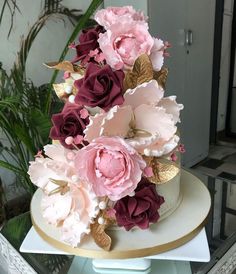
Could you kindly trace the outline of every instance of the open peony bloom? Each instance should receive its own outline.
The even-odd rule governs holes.
[[[176,134],[177,129],[176,124],[179,120],[180,109],[183,109],[183,104],[176,104],[176,96],[163,97],[164,93],[155,80],[151,80],[138,86],[134,89],[128,89],[124,95],[125,100],[123,106],[115,106],[106,113],[97,114],[93,117],[90,117],[90,122],[85,131],[85,138],[89,141],[99,136],[119,136],[125,138],[128,143],[132,146],[140,153],[149,156],[155,156],[159,157],[172,151],[178,145],[179,138]]]
[[[131,6],[124,6],[122,7],[109,7],[105,9],[102,9],[96,12],[95,17],[95,19],[98,23],[100,25],[107,29],[112,25],[128,19],[136,21],[145,21],[146,19],[142,12],[136,12],[134,8]]]
[[[101,33],[98,40],[100,48],[103,53],[107,63],[115,70],[132,67],[138,55],[139,56],[142,54],[150,54],[154,42],[151,36],[148,31],[148,26],[145,22],[141,21],[137,21],[123,20],[111,25],[109,29],[105,33]]]
[[[120,137],[101,137],[94,140],[87,146],[76,152],[75,165],[79,176],[92,184],[94,191],[98,197],[108,196],[110,200],[115,201],[133,192],[141,178],[143,170],[146,166],[146,163],[138,153]]]
[[[84,234],[88,234],[90,232],[89,228],[91,223],[98,213],[98,200],[90,184],[84,181],[81,181],[76,174],[76,170],[71,155],[72,151],[64,148],[62,145],[56,144],[58,145],[48,145],[44,147],[45,153],[49,158],[36,158],[35,162],[31,162],[28,172],[33,183],[44,190],[43,198],[41,203],[42,213],[47,222],[53,225],[60,225],[62,233],[62,240],[73,246],[77,246]],[[68,189],[66,193],[54,192],[58,189],[59,185],[53,182],[53,180],[64,181],[67,185]]]
[[[76,174],[75,170],[71,163],[73,163],[67,156],[74,153],[70,150],[65,148],[60,144],[55,144],[51,145],[47,145],[43,148],[45,153],[48,157],[47,158],[41,157],[35,159],[35,161],[31,161],[28,172],[30,179],[35,185],[44,190],[45,193],[48,194],[52,191],[56,189],[59,185],[54,184],[49,178],[56,180],[60,180],[72,182],[72,176]]]

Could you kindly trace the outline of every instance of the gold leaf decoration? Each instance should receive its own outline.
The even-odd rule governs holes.
[[[149,181],[155,184],[163,184],[167,182],[173,178],[179,173],[180,169],[179,167],[175,165],[172,161],[168,160],[164,160],[156,157],[145,157],[145,160],[148,166],[152,167],[153,175],[153,176],[148,178]]]
[[[153,77],[163,89],[165,89],[166,79],[167,81],[168,70],[167,68],[163,68],[159,71],[154,71],[154,75]]]
[[[55,92],[58,97],[59,98],[65,101],[66,101],[70,94],[67,94],[65,91],[65,90],[67,86],[71,86],[72,90],[72,94],[76,95],[77,91],[75,87],[70,85],[66,82],[65,83],[53,84],[53,87]]]
[[[107,251],[109,251],[111,248],[112,241],[110,236],[105,232],[106,228],[107,228],[111,225],[115,224],[115,220],[107,216],[105,212],[102,212],[100,211],[93,224],[90,225],[91,233],[92,237],[93,237],[96,244],[103,249]],[[104,218],[104,224],[100,224],[99,225],[98,220],[100,217]]]
[[[53,87],[55,92],[58,97],[58,98],[62,99],[62,100],[67,98],[65,92],[65,90],[64,83],[59,83],[61,84],[53,84]]]
[[[84,74],[84,69],[77,65],[75,65],[68,61],[63,61],[61,62],[54,62],[44,63],[45,66],[49,68],[65,71],[73,73],[77,73]]]
[[[132,89],[141,84],[145,82],[147,82],[153,79],[153,68],[150,60],[147,54],[141,54],[136,60],[133,67],[132,71],[128,71],[125,76],[124,83],[124,90],[131,89]]]

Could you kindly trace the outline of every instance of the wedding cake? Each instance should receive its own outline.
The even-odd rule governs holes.
[[[163,66],[169,44],[149,34],[147,19],[142,12],[137,12],[130,6],[124,7],[111,7],[97,11],[94,18],[98,25],[83,30],[79,36],[78,43],[72,43],[69,47],[77,53],[73,61],[65,61],[58,63],[47,63],[48,67],[64,71],[63,83],[54,84],[55,92],[65,104],[60,113],[52,115],[52,126],[49,137],[54,141],[37,154],[34,161],[30,162],[29,172],[30,180],[44,192],[40,205],[43,217],[51,226],[60,227],[62,241],[74,247],[78,247],[85,235],[90,234],[98,246],[108,251],[112,248],[112,240],[109,236],[109,230],[123,229],[130,233],[136,229],[145,230],[167,217],[171,218],[171,215],[181,202],[180,167],[180,154],[184,152],[184,147],[180,142],[177,126],[183,105],[176,102],[176,96],[166,96],[164,91],[168,70]]]

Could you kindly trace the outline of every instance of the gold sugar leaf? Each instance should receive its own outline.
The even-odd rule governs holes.
[[[45,66],[49,68],[65,71],[73,73],[77,73],[84,74],[84,69],[77,65],[72,64],[70,61],[63,61],[61,62],[54,62],[44,63]]]
[[[90,225],[91,233],[92,237],[93,237],[96,244],[103,249],[107,251],[109,251],[111,248],[112,241],[110,236],[105,232],[106,228],[116,223],[116,221],[106,215],[106,212],[100,212],[96,218],[93,224]],[[99,217],[105,218],[104,219],[104,224],[99,224],[98,221]]]
[[[91,234],[94,239],[95,243],[100,247],[105,250],[108,251],[110,250],[112,241],[109,235],[107,234],[106,234],[105,230],[107,226],[107,223],[101,224],[98,223],[98,218],[96,218],[94,223],[90,225],[91,233]]]
[[[146,161],[148,166],[152,167],[153,175],[153,176],[148,178],[149,181],[155,184],[163,184],[174,178],[179,172],[181,170],[170,160],[163,162],[160,161],[162,160],[156,157],[145,157],[145,161]]]
[[[150,60],[147,54],[141,54],[136,60],[133,67],[132,71],[128,71],[125,76],[124,83],[124,90],[126,90],[130,88],[132,89],[141,84],[145,82],[147,82],[153,79],[153,68]]]
[[[69,96],[65,91],[66,87],[69,86],[70,86],[66,81],[65,83],[53,84],[53,87],[55,92],[58,97],[59,98],[63,100],[66,100]],[[77,90],[74,86],[71,86],[72,90],[72,94],[76,96]]]
[[[167,81],[168,70],[167,68],[163,68],[159,71],[154,71],[154,73],[153,77],[163,89],[165,89],[166,79]]]
[[[58,97],[58,98],[62,99],[66,98],[65,90],[64,85],[64,83],[59,83],[61,84],[53,84],[53,87],[55,92]]]

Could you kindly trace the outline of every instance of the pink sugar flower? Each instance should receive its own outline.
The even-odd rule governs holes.
[[[124,20],[143,21],[147,20],[142,12],[136,12],[132,6],[124,6],[122,7],[107,7],[109,8],[99,10],[95,15],[95,19],[98,23],[100,25],[107,29],[112,25],[116,23],[118,23]]]
[[[148,31],[148,26],[146,22],[140,21],[136,21],[124,20],[111,25],[110,28],[104,33],[100,33],[98,41],[101,49],[105,57],[106,61],[112,68],[117,70],[132,67],[134,63],[138,56],[142,54],[150,54],[154,41]]]
[[[144,169],[146,165],[145,161],[142,158],[132,147],[125,142],[125,140],[119,137],[101,137],[94,140],[87,146],[76,152],[75,165],[79,176],[92,184],[94,191],[98,197],[107,196],[113,201],[116,201],[133,192],[141,178]]]

